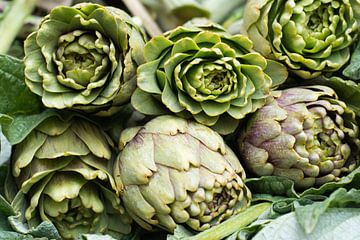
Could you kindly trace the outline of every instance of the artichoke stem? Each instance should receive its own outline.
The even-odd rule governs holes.
[[[219,240],[224,238],[246,226],[257,219],[257,218],[271,207],[271,203],[261,203],[250,207],[244,211],[232,217],[220,224],[211,228],[191,237],[185,238],[183,240],[209,240],[207,239]]]
[[[9,11],[6,12],[4,19],[0,23],[0,33],[2,33],[0,40],[0,54],[6,54],[10,47],[13,42],[20,31],[26,18],[32,13],[36,5],[37,0],[15,0],[12,5]]]

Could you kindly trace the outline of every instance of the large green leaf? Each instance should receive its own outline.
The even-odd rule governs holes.
[[[353,189],[348,192],[344,188],[340,188],[333,193],[325,200],[321,202],[316,202],[312,204],[296,207],[295,212],[297,220],[307,234],[311,233],[316,227],[322,215],[326,212],[328,208],[335,207],[360,207],[360,190]]]
[[[294,186],[294,182],[291,180],[287,178],[278,176],[263,176],[259,178],[250,178],[246,179],[246,184],[253,194],[268,194],[278,196],[297,197],[298,195],[295,191]]]
[[[317,224],[312,233],[308,234],[306,233],[297,220],[296,214],[294,212],[283,215],[267,225],[261,230],[255,236],[252,240],[271,240],[276,239],[297,240],[301,239],[314,240],[319,240],[334,239],[339,240],[360,239],[360,232],[358,227],[360,223],[360,208],[329,208],[321,215]]]
[[[5,199],[1,194],[0,197],[0,231],[8,231],[12,230],[10,225],[8,221],[8,217],[15,214],[15,213],[12,207],[11,206]],[[0,234],[0,239],[3,239],[1,238],[2,236],[0,232]]]
[[[25,139],[28,134],[37,126],[43,121],[48,118],[54,116],[59,116],[54,110],[44,110],[43,112],[32,114],[22,114],[10,116],[6,115],[0,115],[0,124],[2,125],[3,133],[11,144],[13,145],[18,143]]]
[[[351,59],[349,64],[343,71],[343,75],[355,81],[359,81],[360,79],[360,41],[358,41],[356,47],[351,56]]]
[[[54,225],[50,222],[45,221],[39,224],[38,226],[30,228],[24,223],[19,219],[21,219],[20,215],[16,215],[18,216],[11,216],[8,218],[11,225],[14,230],[23,235],[30,235],[37,238],[54,239],[61,239],[61,238],[57,230]]]
[[[0,55],[0,125],[2,125],[2,131],[5,136],[12,145],[21,142],[31,131],[34,128],[44,120],[51,116],[56,115],[55,111],[47,110],[43,111],[43,106],[40,98],[39,98],[29,90],[24,81],[24,63],[18,59],[5,55]],[[6,160],[6,156],[0,156],[0,164]]]
[[[24,66],[23,62],[15,58],[5,55],[0,55],[0,113],[9,115],[22,114],[32,114],[40,111],[42,107],[41,99],[39,98],[29,90],[25,84],[24,79]]]

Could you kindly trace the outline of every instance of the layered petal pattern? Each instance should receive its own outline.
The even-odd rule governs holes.
[[[293,72],[305,79],[313,78],[318,76],[323,73],[338,71],[350,59],[350,51],[349,47],[357,37],[359,32],[360,2],[356,0],[337,0],[333,1],[325,0],[308,0],[304,1],[290,0],[249,0],[244,12],[243,25],[245,31],[249,37],[254,43],[255,49],[264,55],[281,61],[287,65]]]
[[[329,87],[316,85],[314,86],[292,88],[280,91],[274,99],[256,112],[248,121],[248,125],[240,134],[238,141],[239,150],[243,161],[250,171],[258,176],[267,176],[272,175],[288,177],[294,181],[297,188],[304,189],[314,186],[319,186],[328,182],[337,181],[343,176],[354,170],[360,164],[360,144],[359,125],[354,112],[343,102],[337,99],[336,93]]]
[[[25,212],[25,217],[30,226],[37,219],[53,222],[62,236],[67,239],[73,239],[84,233],[108,233],[116,237],[130,233],[131,229],[131,221],[121,205],[117,189],[121,189],[118,184],[116,188],[111,169],[113,163],[111,150],[112,144],[110,138],[93,124],[83,119],[75,119],[65,122],[55,118],[50,118],[33,130],[27,138],[15,147],[12,159],[12,173],[19,187],[19,194],[24,194],[30,203]]]
[[[206,22],[199,22],[191,25],[182,26],[168,32],[162,36],[155,37],[146,44],[144,52],[147,63],[140,66],[138,72],[137,88],[132,98],[132,105],[139,111],[145,114],[156,115],[172,112],[182,117],[188,118],[193,117],[197,122],[212,127],[222,134],[228,134],[234,131],[240,119],[264,105],[272,86],[276,82],[283,82],[287,76],[287,72],[284,66],[276,62],[267,60],[259,54],[252,50],[253,44],[247,37],[240,35],[231,35],[225,32],[220,26]],[[273,80],[272,76],[278,79]]]
[[[116,161],[114,169],[115,180],[120,186],[124,185],[124,190],[121,195],[125,207],[132,218],[144,228],[150,229],[154,226],[173,232],[177,224],[185,224],[197,231],[205,230],[244,209],[250,204],[251,194],[248,188],[244,185],[245,173],[237,158],[230,148],[226,146],[221,136],[209,128],[197,123],[173,116],[167,116],[156,117],[142,127],[129,128],[124,130],[120,138],[119,146],[121,151]]]
[[[43,20],[38,30],[30,35],[25,42],[25,81],[30,90],[41,96],[45,107],[63,109],[67,108],[79,110],[98,115],[111,115],[119,110],[124,104],[129,102],[131,96],[136,86],[136,72],[137,66],[144,62],[142,50],[145,43],[145,35],[126,13],[116,8],[99,6],[95,4],[86,3],[70,7],[61,6],[53,9]]]

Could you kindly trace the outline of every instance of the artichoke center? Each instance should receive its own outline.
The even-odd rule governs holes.
[[[319,167],[319,172],[322,174],[327,174],[331,173],[336,169],[342,168],[350,157],[351,150],[350,146],[346,142],[345,134],[346,130],[341,126],[340,117],[339,115],[333,116],[328,115],[318,116],[319,112],[324,112],[327,110],[318,106],[310,110],[313,114],[312,120],[309,119],[305,121],[304,127],[306,135],[306,146],[310,163]],[[341,173],[338,174],[332,173],[337,176]]]
[[[213,223],[218,222],[232,215],[234,210],[235,205],[238,203],[240,185],[234,180],[228,182],[223,186],[215,187],[212,191],[212,195],[210,198],[206,198],[204,203],[200,205],[203,213],[202,222],[206,223],[211,221]]]
[[[58,68],[58,79],[60,83],[68,87],[79,90],[84,90],[91,83],[99,80],[105,76],[111,69],[111,63],[109,55],[111,51],[110,47],[111,43],[108,39],[104,38],[101,33],[97,32],[93,33],[93,32],[78,30],[62,35],[59,39],[59,45],[57,51],[52,57]]]
[[[92,210],[85,207],[81,204],[81,200],[78,198],[77,198],[70,200],[68,203],[68,209],[70,210],[65,213],[61,214],[57,217],[58,222],[59,221],[64,221],[68,223],[70,225],[74,227],[81,225],[85,226],[91,224],[92,220],[94,219],[94,215],[97,215]]]
[[[223,208],[224,211],[227,207],[228,202],[229,203],[231,199],[231,195],[230,192],[226,191],[226,189],[219,193],[215,194],[212,201],[208,203],[208,208],[210,212],[208,213],[214,212],[216,212],[220,209],[218,208]]]
[[[222,66],[211,64],[207,64],[209,65],[205,65],[203,69],[204,73],[203,78],[204,88],[209,90],[203,93],[207,93],[209,91],[213,94],[220,94],[227,91],[227,90],[231,89],[231,80],[232,76],[230,72]]]
[[[321,30],[322,24],[322,20],[318,14],[316,13],[314,14],[312,14],[309,19],[307,26],[312,30],[316,30],[320,28]]]

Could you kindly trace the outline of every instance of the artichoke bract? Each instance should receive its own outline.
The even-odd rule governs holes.
[[[63,121],[57,118],[48,118],[31,132],[25,140],[16,146],[12,158],[12,172],[19,189],[19,194],[24,194],[30,203],[25,212],[25,217],[29,225],[39,220],[52,222],[64,238],[76,238],[79,234],[105,232],[117,237],[131,232],[131,220],[122,207],[116,186],[110,170],[113,163],[111,148],[113,144],[108,136],[93,124],[83,119],[74,119],[70,121]]]
[[[358,21],[360,17],[360,2],[353,0],[337,0],[333,1],[325,0],[311,0],[307,1],[285,0],[250,0],[245,8],[243,20],[243,30],[254,43],[254,48],[265,56],[274,58],[283,62],[295,73],[305,79],[314,78],[325,72],[334,72],[341,68],[350,59],[350,53],[349,46],[358,37],[359,27]]]
[[[240,35],[231,35],[225,32],[223,28],[215,24],[200,20],[177,28],[152,39],[145,45],[144,54],[147,62],[138,68],[137,88],[132,97],[131,102],[135,109],[145,114],[158,115],[169,113],[174,113],[183,118],[194,118],[197,122],[211,127],[221,134],[228,134],[234,131],[238,125],[240,119],[264,105],[273,83],[286,80],[287,74],[286,67],[276,62],[267,60],[259,54],[252,50],[253,44],[247,37]],[[273,82],[268,74],[277,73],[277,80]]]
[[[136,72],[137,66],[144,62],[142,50],[145,43],[145,36],[142,31],[125,12],[119,9],[89,3],[85,3],[70,7],[62,6],[55,8],[43,19],[38,30],[30,35],[25,41],[25,82],[32,92],[42,97],[43,104],[47,107],[61,109],[70,108],[101,116],[111,115],[118,111],[124,104],[129,102],[131,96],[136,86]]]
[[[115,162],[114,171],[115,180],[120,187],[124,186],[121,196],[125,207],[131,217],[142,227],[150,230],[153,225],[169,231],[173,232],[177,224],[185,224],[197,231],[201,231],[219,223],[230,216],[237,213],[245,208],[250,204],[251,194],[248,188],[244,185],[245,173],[239,161],[230,148],[226,146],[220,135],[206,126],[187,120],[173,116],[166,115],[155,118],[141,127],[129,128],[123,131],[120,138],[119,147],[121,151]]]
[[[286,177],[292,179],[298,189],[306,189],[310,187],[318,187],[328,182],[338,181],[343,176],[349,173],[359,166],[360,156],[359,124],[353,111],[343,102],[338,99],[334,90],[325,86],[316,85],[312,86],[292,88],[281,91],[267,104],[251,116],[245,129],[240,132],[238,140],[239,151],[245,165],[250,171],[258,176],[268,176],[273,175]]]

